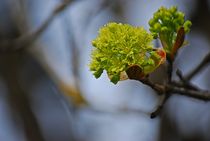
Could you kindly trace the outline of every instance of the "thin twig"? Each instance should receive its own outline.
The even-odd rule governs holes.
[[[159,105],[156,109],[155,111],[150,114],[150,117],[153,118],[157,117],[161,112],[166,102],[171,95],[171,93],[167,92],[166,92],[164,96],[162,101],[161,101]]]
[[[179,71],[177,71],[177,75],[178,75],[181,81],[182,82],[178,82],[172,81],[172,79],[173,63],[169,63],[168,70],[168,79],[169,83],[167,84],[162,85],[151,82],[148,77],[143,78],[139,77],[141,72],[141,70],[140,69],[136,67],[132,67],[131,70],[127,71],[129,78],[132,79],[139,81],[146,85],[150,87],[154,90],[159,94],[164,94],[164,97],[160,104],[155,111],[151,113],[151,118],[154,118],[161,113],[162,109],[164,106],[164,105],[168,99],[173,94],[178,94],[183,95],[194,98],[206,101],[210,100],[210,92],[201,90],[187,81],[182,75],[183,74]]]
[[[80,63],[79,58],[80,54],[78,53],[80,53],[78,47],[76,43],[76,40],[73,34],[74,34],[74,29],[73,29],[71,21],[69,21],[68,22],[67,17],[64,17],[62,22],[64,31],[68,39],[68,45],[70,49],[71,57],[70,59],[72,67],[72,71],[74,79],[75,86],[78,91],[80,91],[80,84],[79,80],[80,76],[79,71],[79,64],[80,66],[79,61]]]
[[[148,80],[147,81],[143,80],[145,81],[139,81],[146,85],[148,85],[157,92],[160,93],[166,92],[169,93],[183,95],[194,98],[206,101],[210,100],[210,93],[209,91],[199,90],[195,90],[187,88],[186,88],[183,86],[178,86],[180,87],[170,84],[162,84],[164,85],[158,84],[152,83],[152,82]],[[154,86],[156,87],[153,87]]]
[[[151,113],[151,118],[155,118],[156,116],[160,114],[165,104],[170,97],[171,96],[171,92],[165,89],[164,91],[165,93],[163,94],[165,94],[162,101],[161,101],[159,105],[155,111]],[[172,60],[168,58],[167,61],[168,59],[168,71],[167,69],[168,75],[168,83],[170,84],[172,82],[173,68],[173,61],[170,61]]]
[[[80,86],[80,67],[80,62],[79,58],[80,54],[78,46],[76,42],[76,39],[74,35],[75,32],[72,26],[72,21],[68,20],[66,16],[64,16],[62,21],[63,25],[64,32],[66,33],[71,51],[70,50],[71,55],[71,59],[70,57],[72,67],[71,67],[73,75],[73,77],[75,88],[77,92],[77,95],[73,96],[72,97],[73,101],[75,101],[75,103],[73,104],[80,105],[88,105],[88,103],[83,96],[82,93]],[[87,16],[88,17],[84,27],[85,29],[87,26],[90,22],[93,17],[97,15],[100,11],[108,6],[110,1],[102,0],[101,0],[98,7],[95,8],[97,9],[92,9],[90,13],[92,13]],[[69,95],[72,95],[72,93],[69,93]]]
[[[196,68],[192,70],[192,72],[188,74],[185,78],[188,82],[189,81],[198,73],[209,63],[210,63],[210,53],[208,53],[201,62]]]
[[[189,97],[195,98],[197,99],[206,101],[210,101],[210,93],[209,91],[205,91],[198,89],[194,90],[196,89],[190,88],[186,88],[185,85],[181,85],[167,84],[162,84],[164,85],[154,83],[149,80],[148,78],[143,78],[145,79],[134,79],[150,87],[154,90],[159,94],[164,94],[164,98],[163,99],[155,111],[151,113],[150,117],[153,118],[157,117],[161,112],[164,106],[164,105],[170,96],[173,94],[183,95]]]
[[[131,79],[136,80],[150,87],[159,94],[163,94],[166,95],[166,99],[163,101],[165,101],[170,97],[170,93],[175,92],[179,92],[179,90],[181,94],[184,95],[196,98],[197,97],[201,97],[200,99],[205,99],[206,96],[202,97],[202,93],[205,95],[207,93],[208,93],[210,97],[210,93],[205,91],[199,90],[195,90],[191,88],[185,88],[185,86],[183,85],[173,85],[173,83],[164,84],[160,84],[154,83],[151,81],[150,81],[148,77],[143,77],[142,79],[141,75],[139,75],[141,72],[141,68],[140,68],[137,66],[131,66],[126,72],[130,80]],[[169,76],[173,76],[171,74],[170,72]],[[166,102],[162,103],[163,104]]]
[[[68,37],[69,48],[71,49],[70,54],[71,52],[71,59],[70,57],[71,63],[72,68],[71,66],[75,88],[77,92],[77,96],[71,98],[75,98],[75,100],[72,100],[78,102],[73,104],[79,105],[81,104],[82,105],[87,104],[87,101],[85,99],[82,95],[81,87],[80,86],[80,76],[79,65],[80,67],[79,61],[80,63],[79,59],[80,53],[77,45],[76,44],[75,40],[76,40],[74,36],[73,35],[74,31],[72,27],[72,23],[68,21],[66,17],[64,17],[63,22],[62,21],[64,30],[66,32],[66,36]],[[69,95],[71,95],[70,93]]]
[[[169,91],[179,95],[182,95],[198,99],[206,101],[209,101],[210,99],[210,92],[208,91],[195,90],[189,89],[182,87],[175,87],[172,85],[166,85],[166,86],[165,88],[169,90]]]
[[[180,85],[190,89],[197,90],[199,90],[199,88],[191,83],[189,82],[191,81],[186,80],[186,79],[183,75],[181,71],[178,69],[177,69],[176,73],[179,78],[181,82],[179,83],[178,83],[174,81],[173,84],[178,85],[176,86]]]
[[[41,26],[34,31],[30,32],[27,33],[15,39],[9,40],[0,41],[0,52],[15,52],[15,51],[24,49],[24,48],[29,46],[43,33],[52,22],[59,13],[66,9],[71,2],[71,0],[66,0],[55,8],[52,12],[46,19]]]
[[[146,85],[150,87],[154,90],[159,94],[161,94],[165,93],[165,89],[164,89],[163,85],[158,84],[151,82],[148,78],[144,78],[144,79],[137,80],[139,81]]]
[[[164,105],[168,99],[172,94],[176,94],[183,95],[194,98],[206,101],[209,101],[210,99],[210,92],[202,90],[191,84],[182,76],[181,72],[178,71],[178,75],[181,80],[181,82],[177,82],[173,81],[172,80],[173,62],[169,62],[168,71],[168,84],[159,84],[151,82],[147,76],[146,78],[143,74],[142,76],[142,71],[140,67],[136,66],[135,65],[130,67],[126,72],[130,80],[131,79],[136,80],[150,87],[159,94],[164,94],[164,96],[165,96],[163,100],[157,108],[151,115],[151,118],[153,118],[160,114],[161,111]],[[199,66],[193,71],[192,76],[194,76],[198,71],[199,73],[200,69],[204,67],[210,59],[210,54],[208,55],[207,55]]]

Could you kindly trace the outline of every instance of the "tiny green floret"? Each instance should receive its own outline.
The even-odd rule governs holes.
[[[161,57],[154,50],[152,46],[152,42],[153,38],[152,34],[148,33],[143,27],[135,27],[127,24],[117,23],[112,22],[105,25],[99,31],[98,37],[92,41],[92,45],[95,47],[92,52],[91,58],[92,58],[90,65],[90,70],[92,71],[96,78],[100,77],[104,70],[106,71],[111,81],[116,84],[120,79],[120,74],[126,71],[130,66],[134,65],[138,65],[142,69],[143,73],[147,74],[153,71],[159,64]]]
[[[153,18],[149,20],[150,29],[151,33],[152,33],[154,38],[155,38],[159,37],[161,41],[163,46],[167,53],[170,53],[175,42],[177,35],[178,30],[182,27],[184,27],[184,30],[185,34],[189,32],[192,24],[189,20],[185,21],[185,16],[183,12],[178,11],[176,6],[173,6],[169,8],[163,7],[159,8],[159,10],[158,11],[154,13]]]

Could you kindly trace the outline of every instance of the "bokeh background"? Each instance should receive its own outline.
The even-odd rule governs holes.
[[[190,42],[189,46],[180,49],[174,65],[174,69],[179,68],[185,74],[195,67],[210,50],[209,39],[210,41],[210,0],[173,0],[175,1],[164,0],[71,0],[66,8],[57,14],[35,42],[20,51],[10,52],[0,52],[0,141],[199,141],[210,141],[210,103],[182,96],[174,95],[167,102],[163,110],[161,115],[154,119],[150,119],[150,113],[154,111],[158,105],[162,97],[156,95],[150,88],[141,84],[141,83],[129,80],[120,82],[116,85],[110,83],[105,73],[99,79],[95,79],[89,70],[88,66],[92,49],[91,40],[97,36],[98,29],[105,24],[112,21],[130,24],[136,26],[143,26],[148,30],[148,22],[154,12],[161,6],[169,7],[175,5],[180,10],[186,13],[186,19],[190,19],[193,24],[192,29],[186,38]],[[37,29],[42,25],[56,7],[66,1],[62,0],[0,0],[0,48],[4,46],[1,42],[6,40],[10,41]],[[210,90],[210,68],[208,67],[197,76],[193,78],[192,82],[203,89]],[[164,83],[165,66],[163,65],[150,77],[155,81]],[[74,104],[71,96],[73,93],[80,94],[84,97],[89,106],[80,106]],[[156,46],[161,46],[157,40]],[[175,73],[172,79],[177,79]]]

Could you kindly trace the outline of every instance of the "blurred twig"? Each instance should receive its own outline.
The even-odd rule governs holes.
[[[196,68],[193,69],[185,78],[186,81],[189,81],[198,73],[208,64],[210,63],[210,53],[208,53]]]
[[[20,59],[20,54],[12,54],[5,56],[1,56],[1,73],[7,85],[9,93],[8,94],[8,99],[9,103],[11,106],[12,114],[15,122],[16,120],[20,118],[27,141],[44,141],[44,139],[37,120],[31,108],[30,102],[28,97],[27,95],[21,87],[18,80],[19,80],[18,75],[19,71]]]
[[[15,39],[0,40],[0,53],[12,52],[16,52],[15,54],[5,54],[1,56],[1,65],[3,65],[2,70],[3,76],[8,85],[9,91],[9,101],[12,107],[13,112],[15,121],[17,114],[20,118],[20,119],[23,124],[23,129],[25,133],[27,141],[44,141],[44,138],[40,129],[39,124],[31,108],[30,102],[28,96],[20,86],[18,79],[18,75],[20,64],[19,57],[22,52],[17,52],[15,51],[21,50],[31,45],[47,28],[56,16],[61,12],[68,6],[71,1],[66,1],[57,6],[49,16],[43,23],[41,26],[34,31],[28,33],[28,26],[26,16],[27,16],[26,12],[24,8],[25,1],[23,0],[17,1],[13,0],[9,2],[15,5],[9,5],[13,8],[10,9],[12,14],[12,18],[15,24],[14,24],[17,29],[19,37]]]
[[[28,96],[20,85],[19,80],[19,68],[21,64],[20,56],[24,54],[19,52],[15,54],[6,54],[1,56],[1,69],[4,79],[7,84],[9,93],[8,94],[8,99],[9,103],[11,106],[12,114],[15,122],[17,119],[17,117],[20,118],[23,129],[27,140],[30,141],[44,141],[44,138],[40,129],[40,127],[35,115],[34,114],[32,108],[30,104],[30,101]],[[17,29],[18,35],[20,35],[24,33],[24,32],[28,30],[28,26],[26,16],[27,15],[25,9],[25,2],[24,0],[20,0],[16,1],[15,0],[11,0],[10,3],[10,12],[12,13],[11,18],[13,20],[14,24],[14,28]],[[0,50],[2,46],[3,47],[1,43],[0,44]],[[8,40],[8,44],[10,43]],[[12,41],[11,44],[13,44]]]
[[[71,67],[73,75],[73,79],[75,87],[76,93],[75,92],[73,93],[69,91],[68,91],[67,87],[63,84],[59,87],[62,87],[63,90],[65,90],[66,94],[71,97],[72,102],[76,105],[82,105],[87,104],[87,102],[82,95],[82,93],[80,87],[81,82],[80,81],[80,60],[79,60],[81,55],[80,52],[79,47],[76,41],[77,40],[75,36],[75,30],[72,26],[73,24],[70,20],[69,21],[67,16],[63,17],[63,23],[62,21],[64,31],[66,34],[68,38],[68,43],[70,50],[71,55],[70,61],[71,59]],[[96,16],[100,11],[109,5],[109,2],[111,1],[102,0],[100,1],[99,2],[99,6],[98,6],[93,9],[91,9],[90,14],[85,18],[88,19],[84,22],[84,26],[80,27],[83,29],[84,28],[83,32],[86,31],[86,28],[90,22],[92,18]]]
[[[26,0],[8,0],[9,6],[10,11],[11,15],[13,21],[17,27],[19,33],[24,33],[28,31],[29,29],[28,18],[26,6]]]
[[[187,82],[186,77],[185,79],[181,71],[178,69],[176,72],[176,73],[179,78],[181,82],[179,83],[173,82],[173,84],[178,85],[176,86],[183,85],[188,88],[195,90],[199,90],[200,89],[196,86],[192,84],[188,81]]]
[[[55,8],[52,12],[46,19],[41,26],[34,31],[26,33],[15,39],[9,40],[9,39],[1,41],[0,42],[0,52],[15,52],[15,51],[24,49],[24,48],[29,46],[44,32],[57,15],[67,8],[68,6],[71,2],[71,0],[66,0]]]
[[[69,93],[69,95],[71,95],[72,100],[76,105],[85,104],[87,103],[85,99],[83,98],[82,93],[80,87],[80,71],[79,69],[80,65],[79,60],[80,54],[73,35],[74,31],[72,27],[72,25],[64,16],[63,26],[64,24],[63,28],[66,29],[63,31],[65,31],[68,38],[69,48],[70,46],[71,59],[70,57],[72,67],[71,67],[73,74],[73,78],[75,86],[77,93],[77,95],[72,96],[72,93]]]

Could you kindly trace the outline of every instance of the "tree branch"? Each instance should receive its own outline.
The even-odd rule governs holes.
[[[71,0],[65,0],[64,2],[57,6],[56,7],[52,12],[46,19],[41,26],[34,31],[30,32],[27,33],[15,39],[9,39],[1,41],[0,42],[0,52],[13,52],[24,49],[25,48],[29,46],[43,33],[52,22],[57,15],[66,9],[71,2]]]
[[[188,74],[185,78],[185,80],[189,81],[198,73],[209,63],[210,63],[210,53],[208,53],[201,62],[196,68],[192,70],[192,72]]]
[[[171,96],[171,92],[166,90],[167,89],[163,90],[164,94],[165,94],[162,101],[161,101],[159,105],[154,112],[152,112],[150,116],[152,117],[150,118],[154,118],[161,113],[162,109],[164,106],[166,102],[170,97]],[[168,78],[167,82],[168,80],[168,83],[171,83],[172,82],[173,68],[173,61],[172,59],[168,57],[167,59],[168,61],[168,68],[167,70]]]
[[[159,85],[155,85],[159,87],[161,87],[154,89],[153,85],[155,84],[144,83],[142,80],[142,83],[146,84],[153,88],[156,92],[161,93],[161,92],[165,92],[165,96],[163,100],[155,111],[151,114],[151,118],[153,118],[157,116],[161,111],[165,103],[170,96],[170,95],[175,93],[178,94],[187,96],[206,101],[210,100],[210,92],[201,90],[196,86],[190,83],[190,80],[207,65],[210,61],[210,53],[208,53],[197,67],[190,73],[185,77],[184,78],[180,70],[177,70],[176,75],[177,73],[177,75],[181,81],[182,82],[178,82],[172,81],[173,62],[170,62],[169,60],[168,73],[168,80],[169,84],[161,86]],[[161,91],[160,91],[157,90],[159,89],[161,88],[161,89]]]
[[[187,88],[195,90],[199,90],[199,88],[191,83],[187,80],[186,79],[183,75],[181,71],[178,69],[176,72],[176,73],[179,78],[181,82],[180,83],[174,82],[172,83],[178,86],[183,86],[183,85]]]
[[[171,85],[166,85],[165,88],[166,89],[171,92],[179,95],[182,95],[198,99],[206,101],[209,101],[210,99],[210,92],[208,91],[194,90],[182,87],[178,87]]]
[[[166,94],[166,92],[169,93],[173,94],[177,94],[186,96],[202,100],[207,101],[209,101],[210,99],[210,92],[208,91],[200,90],[196,90],[187,88],[186,89],[184,85],[176,86],[171,84],[167,84],[163,85],[153,83],[148,79],[146,80],[140,80],[140,82],[142,82],[144,84],[149,86],[158,93],[162,94]]]
[[[164,96],[162,100],[154,112],[153,111],[150,115],[151,118],[154,118],[161,113],[162,109],[168,98],[166,95],[165,98]],[[167,97],[167,98],[166,99],[166,97]]]
[[[172,81],[173,62],[169,62],[168,71],[168,84],[159,84],[151,82],[147,76],[142,75],[142,71],[140,67],[135,65],[127,69],[126,72],[128,76],[129,80],[130,79],[136,80],[152,88],[158,94],[163,94],[164,96],[164,98],[160,104],[155,111],[151,114],[151,118],[153,118],[157,116],[161,111],[168,98],[173,94],[177,94],[186,96],[202,100],[207,101],[209,101],[210,99],[210,92],[202,90],[188,82],[184,76],[183,78],[181,71],[177,71],[177,75],[178,75],[181,81],[181,82]],[[198,68],[195,69],[190,76],[194,76],[196,73],[200,71],[200,69],[204,67],[210,59],[210,54],[208,55],[207,55],[198,67]]]

